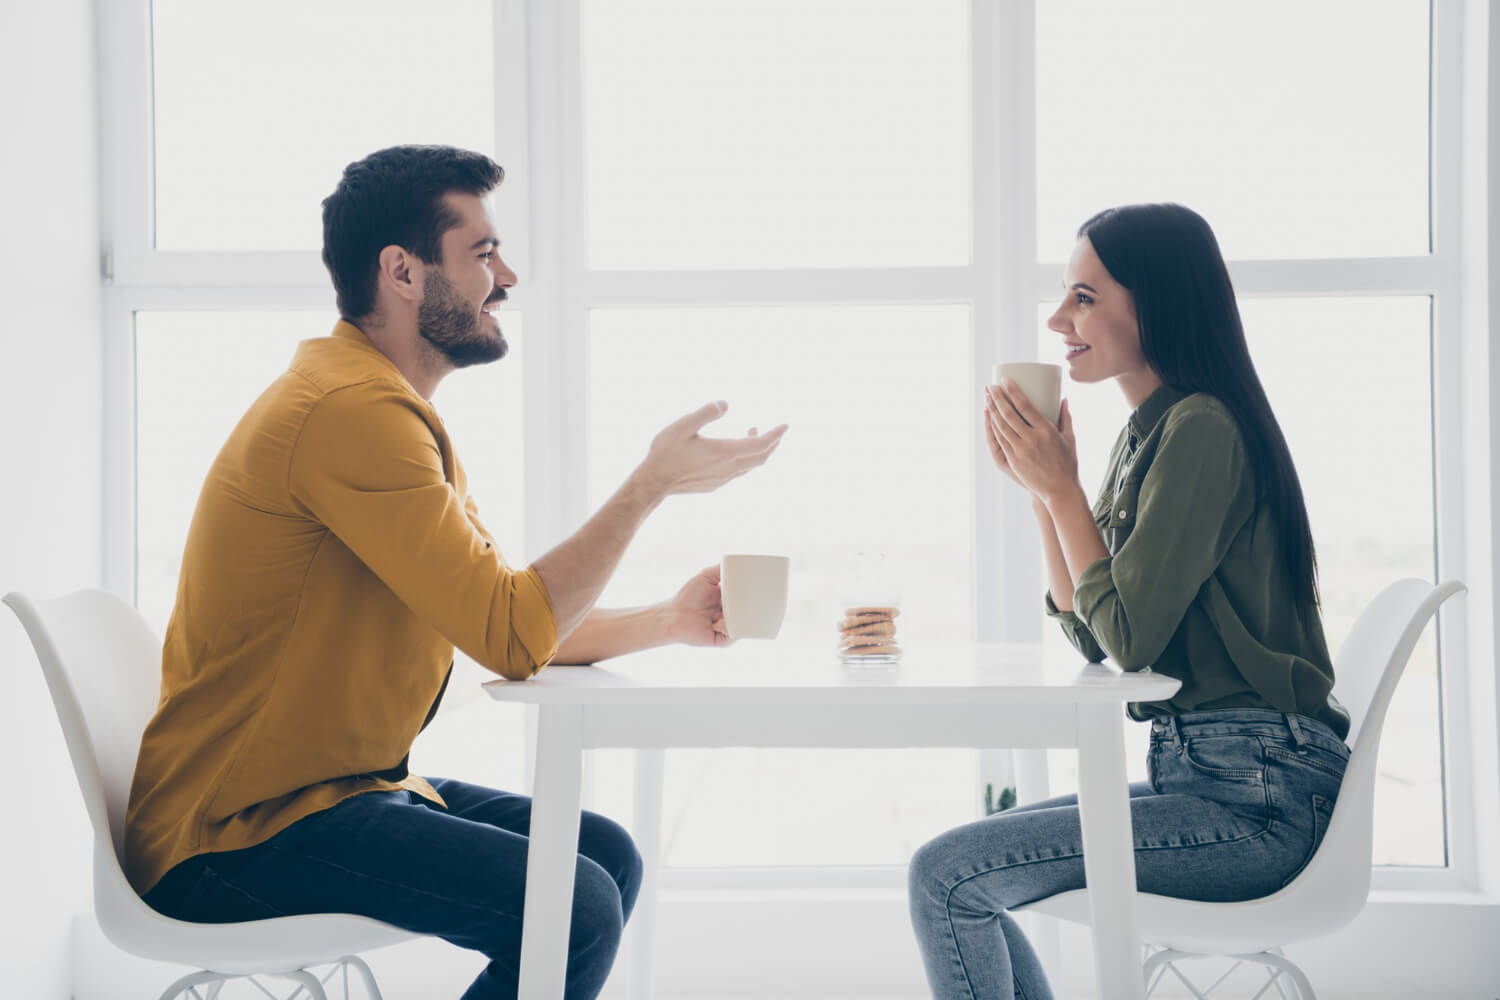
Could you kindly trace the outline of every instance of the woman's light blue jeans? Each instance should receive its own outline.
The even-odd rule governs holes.
[[[1309,861],[1326,830],[1350,751],[1327,726],[1308,717],[1255,709],[1187,713],[1152,722],[1147,781],[1130,786],[1130,802],[1138,889],[1155,894],[1206,901],[1240,901],[1272,894],[1290,882]],[[909,910],[935,1000],[1047,1000],[1053,996],[1036,955],[1008,909],[1085,885],[1077,799],[1069,795],[1019,807],[942,834],[916,851],[909,869]]]

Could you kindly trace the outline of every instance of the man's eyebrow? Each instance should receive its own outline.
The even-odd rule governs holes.
[[[486,236],[475,243],[471,246],[471,250],[476,250],[484,248],[494,248],[500,246],[500,240],[493,236]]]

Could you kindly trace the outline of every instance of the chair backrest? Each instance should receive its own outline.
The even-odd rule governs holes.
[[[1358,914],[1368,895],[1371,875],[1374,782],[1381,734],[1390,701],[1418,639],[1442,602],[1467,587],[1456,580],[1437,585],[1418,579],[1402,579],[1384,589],[1361,613],[1335,658],[1335,695],[1351,714],[1351,755],[1327,833],[1312,861],[1280,895],[1295,893],[1306,905],[1323,912],[1323,919],[1337,921],[1325,929],[1340,925]]]
[[[96,895],[123,892],[140,903],[125,881],[122,867],[125,812],[141,736],[158,704],[161,672],[161,641],[137,611],[106,591],[83,590],[54,600],[36,601],[21,593],[9,593],[3,600],[18,616],[36,651],[64,735],[96,841]]]

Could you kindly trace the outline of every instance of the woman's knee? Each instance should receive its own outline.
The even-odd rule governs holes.
[[[908,893],[913,904],[922,899],[932,899],[944,897],[955,880],[957,860],[952,835],[952,830],[925,843],[913,854],[908,867]]]

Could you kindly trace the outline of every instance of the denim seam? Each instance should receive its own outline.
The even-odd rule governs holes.
[[[220,872],[212,868],[205,867],[203,874],[227,889],[246,898],[270,911],[278,917],[285,917],[288,913],[264,900],[223,876]]]
[[[951,918],[951,897],[954,891],[965,883],[981,876],[1019,866],[1053,861],[1070,860],[1082,857],[1084,852],[1080,847],[1067,853],[1032,859],[1025,859],[993,866],[961,878],[945,889],[944,908]],[[1270,833],[1275,824],[1272,820],[1264,828],[1240,836],[1201,841],[1190,844],[1133,845],[1133,851],[1180,850],[1246,842],[1261,838]]]
[[[519,922],[520,918],[501,910],[479,904],[452,898],[407,884],[386,879],[348,868],[328,860],[267,844],[271,851],[296,857],[306,861],[324,865],[355,877],[431,898],[442,902],[508,918]]]

